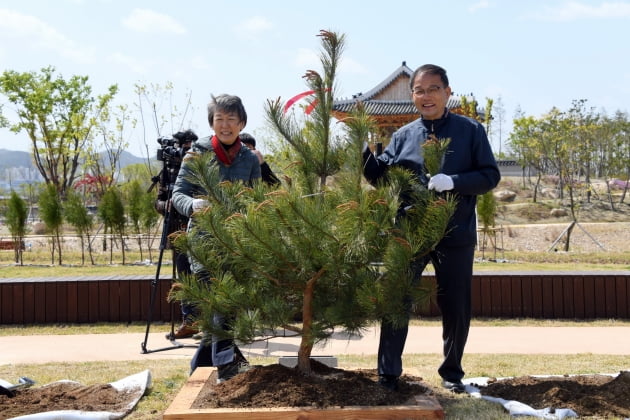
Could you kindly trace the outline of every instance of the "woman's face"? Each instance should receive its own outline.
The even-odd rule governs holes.
[[[213,120],[213,129],[220,142],[226,145],[230,145],[234,143],[244,126],[243,122],[241,121],[236,113],[229,113],[218,111],[216,111]]]

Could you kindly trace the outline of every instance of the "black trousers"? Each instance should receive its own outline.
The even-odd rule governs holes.
[[[240,351],[232,339],[223,339],[213,335],[210,341],[204,338],[198,347],[191,361],[190,367],[192,373],[197,367],[206,366],[221,366],[233,362],[236,356]],[[229,331],[229,326],[227,325],[225,317],[219,314],[215,314],[213,319],[214,325],[220,325],[224,330]]]
[[[208,366],[221,366],[233,362],[240,351],[233,340],[220,337],[215,334],[210,337],[205,336],[202,340],[191,360],[191,374],[197,367]],[[230,331],[230,327],[226,317],[216,312],[213,316],[213,324],[221,328],[225,331]],[[197,270],[196,273],[198,280],[210,284],[210,275],[206,272],[202,270]]]
[[[465,376],[461,363],[470,326],[471,312],[471,292],[472,274],[475,245],[460,247],[449,247],[439,246],[429,255],[435,269],[437,284],[437,302],[442,315],[443,361],[437,371],[443,379],[450,381],[459,381]],[[400,376],[402,372],[402,355],[408,332],[408,325],[401,328],[393,328],[390,324],[383,322],[381,328],[378,355],[378,374],[383,375]],[[420,277],[429,259],[413,268],[419,278]]]

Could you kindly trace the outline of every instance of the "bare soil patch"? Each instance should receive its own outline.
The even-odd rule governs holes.
[[[14,391],[15,396],[0,395],[0,419],[9,419],[14,417],[43,412],[65,410],[76,410],[92,412],[96,411],[117,412],[126,412],[130,403],[135,397],[130,391],[121,392],[109,384],[105,384],[85,386],[74,382],[59,382],[44,386],[28,388]]]
[[[526,376],[494,382],[481,389],[482,394],[502,398],[508,400],[516,400],[538,409],[550,407],[555,408],[568,408],[573,410],[581,417],[593,417],[602,418],[619,417],[626,418],[630,417],[630,371],[623,371],[615,378],[605,375],[596,375],[553,377],[536,377]]]
[[[277,365],[271,365],[254,368],[220,384],[210,379],[195,402],[193,408],[258,407],[311,407],[322,408],[334,406],[379,406],[404,404],[416,395],[423,394],[434,395],[445,407],[454,396],[441,389],[433,389],[418,377],[406,375],[402,377],[399,391],[395,392],[386,389],[377,384],[376,370],[347,371],[318,364],[314,369],[314,375],[304,376],[295,369]],[[605,418],[630,416],[630,372],[622,372],[615,378],[604,375],[582,375],[544,378],[525,376],[492,382],[482,389],[482,394],[522,402],[536,408],[571,408],[582,418],[588,417]],[[40,412],[66,409],[90,411],[123,411],[128,401],[127,396],[107,385],[78,386],[72,382],[51,387],[39,387],[18,391],[15,397],[0,396],[0,419]]]

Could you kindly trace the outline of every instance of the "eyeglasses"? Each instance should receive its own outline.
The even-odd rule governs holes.
[[[422,95],[432,96],[438,93],[443,87],[435,85],[428,87],[426,90],[421,88],[416,88],[412,90],[413,94],[417,96],[424,96]]]

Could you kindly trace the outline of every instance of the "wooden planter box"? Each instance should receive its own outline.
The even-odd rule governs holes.
[[[425,395],[417,395],[414,404],[405,405],[368,407],[360,406],[351,407],[318,409],[309,407],[289,407],[250,409],[231,409],[227,408],[215,409],[195,409],[191,408],[195,400],[216,368],[211,367],[203,367],[195,370],[163,415],[163,420],[197,420],[204,419],[255,420],[352,420],[360,419],[365,420],[373,419],[404,420],[431,420],[444,419],[444,412],[437,400]]]

